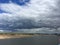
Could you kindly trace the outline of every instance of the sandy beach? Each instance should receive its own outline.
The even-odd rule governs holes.
[[[8,35],[4,34],[2,35],[0,35],[0,39],[4,39],[15,38],[23,38],[28,37],[32,37],[34,35],[21,35],[23,34],[18,35],[14,35],[6,34]]]
[[[34,34],[0,34],[0,39],[4,39],[15,38],[20,38],[31,37],[36,36],[40,36],[42,35]],[[43,35],[46,36],[52,36],[52,35]],[[56,35],[53,35],[53,37],[54,36]]]

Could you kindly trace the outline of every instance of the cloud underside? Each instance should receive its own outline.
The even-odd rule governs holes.
[[[50,1],[50,0],[48,1],[49,3],[46,3],[47,2],[43,3],[44,1],[40,1],[41,3],[40,5],[39,2],[38,2],[39,0],[37,1],[37,0],[35,0],[35,2],[33,1],[31,2],[31,4],[28,4],[26,6],[19,6],[20,5],[14,4],[14,3],[9,3],[9,4],[1,4],[1,7],[0,8],[1,8],[1,10],[8,12],[8,13],[6,13],[4,12],[4,13],[0,13],[0,29],[6,29],[6,30],[20,30],[20,29],[26,29],[26,30],[25,30],[26,32],[39,32],[41,30],[43,31],[43,30],[47,30],[47,31],[50,30],[50,32],[53,32],[57,30],[60,30],[60,13],[59,13],[60,11],[59,11],[59,6],[58,5],[56,5],[56,1],[53,0],[53,1]],[[29,29],[29,31],[27,29]],[[30,29],[32,29],[31,31]],[[44,0],[47,1],[47,0]],[[34,29],[34,28],[36,28]],[[37,2],[38,2],[38,3]],[[46,4],[45,3],[46,3]],[[35,30],[36,29],[36,30]],[[38,30],[37,30],[38,29]]]

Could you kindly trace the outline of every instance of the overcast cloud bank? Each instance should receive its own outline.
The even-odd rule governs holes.
[[[47,30],[47,31],[51,29],[53,29],[53,30],[60,30],[60,6],[59,6],[59,3],[60,1],[59,0],[30,0],[30,2],[27,4],[23,6],[17,5],[17,4],[15,4],[15,3],[11,2],[7,4],[7,3],[4,4],[2,3],[0,4],[0,8],[2,10],[5,11],[4,13],[0,13],[0,27],[1,29],[6,29],[9,30],[9,29],[16,30],[16,29],[31,29],[32,28],[33,29],[33,28],[43,28],[43,29],[38,30],[38,33],[40,30],[43,30],[43,29]],[[36,32],[37,30],[29,30],[29,31],[34,32],[35,31]],[[45,29],[45,28],[48,28],[48,29]],[[5,12],[7,12],[6,14]],[[44,29],[43,27],[45,27]],[[26,31],[26,30],[25,30]]]

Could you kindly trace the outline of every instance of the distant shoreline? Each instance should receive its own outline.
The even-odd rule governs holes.
[[[0,39],[5,39],[16,38],[22,38],[29,37],[38,36],[42,35],[43,36],[55,36],[57,35],[52,35],[40,34],[41,35],[35,34],[0,34]]]
[[[16,38],[23,38],[28,37],[32,37],[34,35],[0,35],[0,39],[5,39]]]

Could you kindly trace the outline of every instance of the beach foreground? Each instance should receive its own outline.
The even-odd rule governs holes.
[[[9,36],[5,35],[7,36],[3,38],[5,39],[0,39],[0,45],[58,45],[59,44],[58,40],[58,36],[54,35],[31,35],[33,36],[29,35],[24,35],[26,36],[22,35],[21,37],[21,33],[19,37],[13,36],[8,37],[10,38],[6,38]]]

